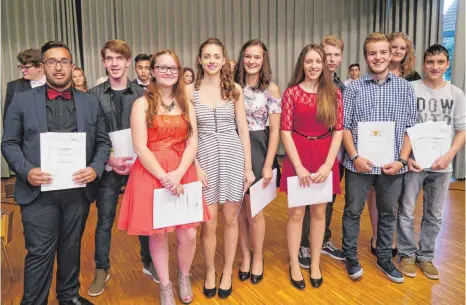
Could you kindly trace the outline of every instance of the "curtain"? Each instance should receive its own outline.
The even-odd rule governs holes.
[[[3,0],[1,3],[1,68],[1,81],[0,86],[1,90],[2,115],[7,83],[21,77],[20,71],[16,68],[18,64],[16,58],[17,54],[23,50],[33,48],[39,48],[46,42],[52,40],[61,40],[68,44],[72,52],[74,62],[80,65],[81,61],[79,50],[80,45],[77,34],[76,8],[74,0]],[[2,156],[2,177],[8,177],[10,172]],[[3,125],[3,114],[0,118],[0,133],[2,133]]]
[[[465,20],[466,16],[465,11],[466,9],[465,0],[457,0],[457,16],[456,20],[455,43],[454,56],[453,58],[454,64],[452,68],[452,83],[456,86],[460,88],[464,91],[466,90],[465,63],[465,55],[466,51],[465,46],[465,37],[466,33],[465,28]],[[465,179],[465,170],[466,166],[465,157],[465,152],[464,147],[458,154],[455,159],[454,164],[454,177],[458,179]]]

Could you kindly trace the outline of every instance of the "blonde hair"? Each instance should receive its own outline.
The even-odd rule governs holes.
[[[389,39],[390,43],[394,41],[397,38],[401,38],[405,41],[406,45],[406,54],[401,63],[401,67],[402,75],[400,76],[404,77],[408,76],[414,72],[415,61],[414,48],[413,44],[411,40],[408,35],[402,32],[394,32],[389,35]]]
[[[364,57],[368,56],[367,55],[367,50],[366,48],[367,44],[376,42],[385,41],[389,43],[389,51],[391,54],[391,43],[387,35],[379,32],[372,32],[374,33],[370,33],[366,38],[364,42],[363,49],[364,53]]]
[[[84,70],[83,69],[79,67],[75,67],[72,72],[77,71],[81,71],[81,72],[83,76],[84,81],[83,84],[84,89],[85,87],[86,92],[89,90],[88,87],[87,79],[84,73]],[[72,82],[72,86],[75,87],[77,86],[75,84],[73,80]]]
[[[335,36],[325,36],[322,40],[321,42],[321,46],[324,47],[327,45],[333,46],[339,48],[340,48],[341,52],[343,52],[344,48],[344,41],[339,38]]]

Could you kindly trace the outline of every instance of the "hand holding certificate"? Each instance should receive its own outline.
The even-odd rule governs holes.
[[[272,201],[276,198],[277,194],[276,184],[277,176],[277,169],[273,169],[272,174],[272,178],[266,187],[263,187],[264,181],[263,183],[264,178],[260,180],[250,187],[250,195],[251,217],[253,217],[261,211]]]
[[[49,132],[40,134],[41,167],[41,171],[51,174],[52,180],[50,184],[41,184],[41,191],[48,191],[84,187],[87,185],[80,183],[84,180],[79,179],[78,182],[73,179],[73,175],[78,172],[85,174],[82,170],[86,168],[86,133],[59,133]],[[87,177],[87,174],[82,177]]]
[[[163,188],[154,190],[153,209],[153,228],[156,229],[179,225],[199,222],[203,222],[203,210],[202,185],[199,181],[191,183],[185,184],[183,186],[184,193],[179,196],[174,196],[170,190]]]
[[[329,202],[333,201],[332,200],[333,194],[333,174],[334,173],[330,172],[329,176],[324,182],[320,183],[312,183],[308,186],[300,186],[299,176],[289,177],[287,178],[288,192],[288,206],[289,208]]]
[[[394,153],[395,137],[395,122],[358,122],[358,145],[357,150],[359,155],[369,160],[375,166],[380,167],[395,161]]]
[[[124,161],[129,164],[133,164],[137,157],[133,147],[131,130],[129,129],[122,130],[111,132],[109,134],[110,139],[112,143],[113,151],[114,156],[118,158],[128,158]],[[106,171],[112,171],[112,167],[109,165],[106,166]]]

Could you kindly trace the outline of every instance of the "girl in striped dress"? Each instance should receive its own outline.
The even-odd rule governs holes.
[[[204,286],[204,294],[208,297],[213,297],[216,293],[216,278],[214,262],[216,243],[217,210],[219,204],[223,204],[225,259],[225,263],[220,281],[218,293],[220,298],[227,298],[232,292],[232,270],[238,238],[238,224],[236,215],[245,190],[251,185],[255,178],[252,171],[251,160],[250,144],[242,91],[241,87],[233,82],[225,47],[217,38],[211,38],[204,42],[199,49],[196,83],[187,87],[187,96],[192,100],[196,113],[198,129],[198,151],[195,163],[199,178],[203,185],[203,191],[212,219],[202,225],[201,242],[205,258],[206,269],[206,278]]]

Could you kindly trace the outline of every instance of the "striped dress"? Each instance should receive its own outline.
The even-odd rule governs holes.
[[[197,89],[194,92],[194,105],[196,113],[198,133],[198,146],[197,159],[201,167],[205,172],[207,177],[208,187],[203,189],[204,196],[208,205],[218,203],[222,204],[228,201],[238,202],[242,200],[244,185],[244,156],[242,144],[236,130],[234,103],[230,102],[214,108],[199,101],[199,95]]]

